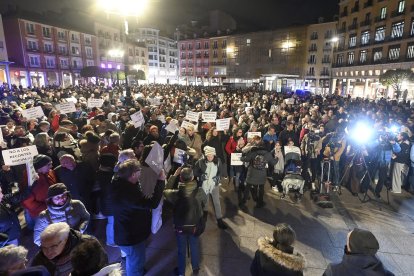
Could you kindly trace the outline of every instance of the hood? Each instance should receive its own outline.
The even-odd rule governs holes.
[[[343,262],[348,264],[351,267],[357,268],[366,271],[370,271],[381,272],[385,271],[385,269],[381,261],[374,255],[352,254],[344,254],[343,258]]]
[[[71,193],[67,193],[67,200],[64,205],[60,206],[54,205],[51,198],[47,199],[47,207],[49,211],[51,214],[55,214],[57,213],[66,211],[67,209],[71,207],[71,202],[72,198],[70,194]]]
[[[305,260],[303,256],[299,253],[294,254],[290,254],[283,252],[272,245],[272,240],[266,237],[262,237],[258,239],[258,246],[260,251],[274,262],[277,264],[287,268],[288,269],[296,271],[303,271],[305,267]]]

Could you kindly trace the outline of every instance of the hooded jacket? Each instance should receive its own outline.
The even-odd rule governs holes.
[[[266,181],[267,174],[267,170],[265,169],[261,170],[257,169],[250,165],[250,164],[254,159],[257,155],[263,155],[266,161],[270,167],[274,167],[278,161],[273,157],[271,153],[261,146],[253,146],[245,155],[241,157],[241,161],[249,163],[246,179],[246,183],[254,185],[264,185]]]
[[[287,253],[280,250],[275,247],[270,239],[261,237],[258,241],[258,245],[259,247],[255,254],[253,261],[250,268],[251,274],[254,276],[278,275],[289,276],[303,275],[303,271],[305,267],[305,259],[301,254],[297,253]]]

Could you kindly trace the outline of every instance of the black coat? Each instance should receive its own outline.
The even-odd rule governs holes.
[[[147,239],[151,232],[151,224],[152,218],[151,213],[151,209],[155,209],[158,205],[161,199],[165,184],[165,181],[158,180],[151,198],[146,198],[142,192],[138,184],[133,184],[121,178],[117,178],[112,181],[113,193],[113,206],[115,243],[120,246],[124,246],[135,245]]]
[[[258,243],[259,248],[256,252],[252,263],[250,269],[251,275],[256,276],[298,276],[303,275],[303,271],[305,267],[305,261],[303,256],[299,253],[293,254],[293,252],[289,253],[284,252],[278,249],[273,245],[271,240],[264,238],[259,238]]]
[[[344,254],[342,262],[338,264],[329,264],[323,275],[326,276],[337,276],[362,275],[389,276],[393,276],[394,274],[385,269],[382,263],[376,256],[356,254]]]
[[[278,161],[272,155],[272,154],[263,147],[252,147],[245,155],[241,157],[241,161],[246,162],[250,163],[249,164],[247,171],[246,179],[246,183],[256,185],[264,185],[266,181],[267,174],[267,170],[265,169],[261,170],[254,168],[250,164],[258,154],[263,155],[268,164],[269,167],[274,167]]]
[[[111,184],[114,173],[113,171],[108,171],[98,170],[96,176],[96,182],[99,187],[100,187],[100,209],[103,215],[108,216],[113,216],[112,190],[112,188]]]

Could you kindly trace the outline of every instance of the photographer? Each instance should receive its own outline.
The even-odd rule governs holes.
[[[312,124],[309,129],[309,133],[305,134],[301,142],[301,153],[303,157],[304,161],[304,166],[303,170],[305,174],[305,179],[308,186],[310,183],[314,183],[317,178],[319,165],[317,148],[321,141],[321,137],[319,135],[319,130],[316,124]]]
[[[402,132],[397,135],[397,141],[401,147],[401,151],[393,154],[392,159],[394,160],[394,164],[392,172],[392,188],[391,192],[395,194],[401,194],[401,188],[405,182],[408,175],[409,168],[410,162],[410,153],[411,145],[409,141],[409,137],[406,132]]]

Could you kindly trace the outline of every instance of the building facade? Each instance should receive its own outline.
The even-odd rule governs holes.
[[[57,85],[67,86],[81,82],[80,71],[84,66],[93,66],[97,64],[97,40],[94,34],[79,31],[59,26],[58,24],[44,23],[40,20],[12,16],[3,19],[6,42],[9,46],[7,49],[9,60],[13,62],[10,73],[11,77],[11,83],[25,87],[30,86]]]
[[[3,23],[1,13],[0,15],[0,85],[4,83],[6,83],[10,84],[10,76],[9,69],[10,64],[8,60],[8,57],[6,43],[4,32]]]
[[[304,89],[308,90],[316,94],[326,94],[330,92],[331,66],[333,58],[333,54],[334,44],[337,42],[336,31],[337,22],[328,22],[326,23],[321,23],[309,25],[307,31],[307,38],[306,57],[304,75],[305,80],[304,85]]]
[[[338,25],[338,43],[334,55],[334,60],[332,72],[332,83],[338,93],[374,98],[384,96],[393,96],[393,91],[379,84],[379,75],[390,69],[414,69],[414,0],[341,0],[339,4],[340,10]],[[413,91],[411,87],[406,86],[402,88]]]
[[[210,75],[209,69],[210,61],[210,42],[209,38],[201,38],[199,39],[184,40],[178,42],[179,54],[179,64],[180,72],[179,70],[180,80],[180,84],[189,84],[194,85],[203,84],[210,81],[209,77]]]
[[[159,30],[152,28],[137,28],[134,30],[130,31],[130,38],[141,43],[145,43],[148,53],[148,81],[151,83],[156,83],[173,84],[178,83],[179,72],[178,71],[178,55],[177,42],[165,36],[161,35]]]

